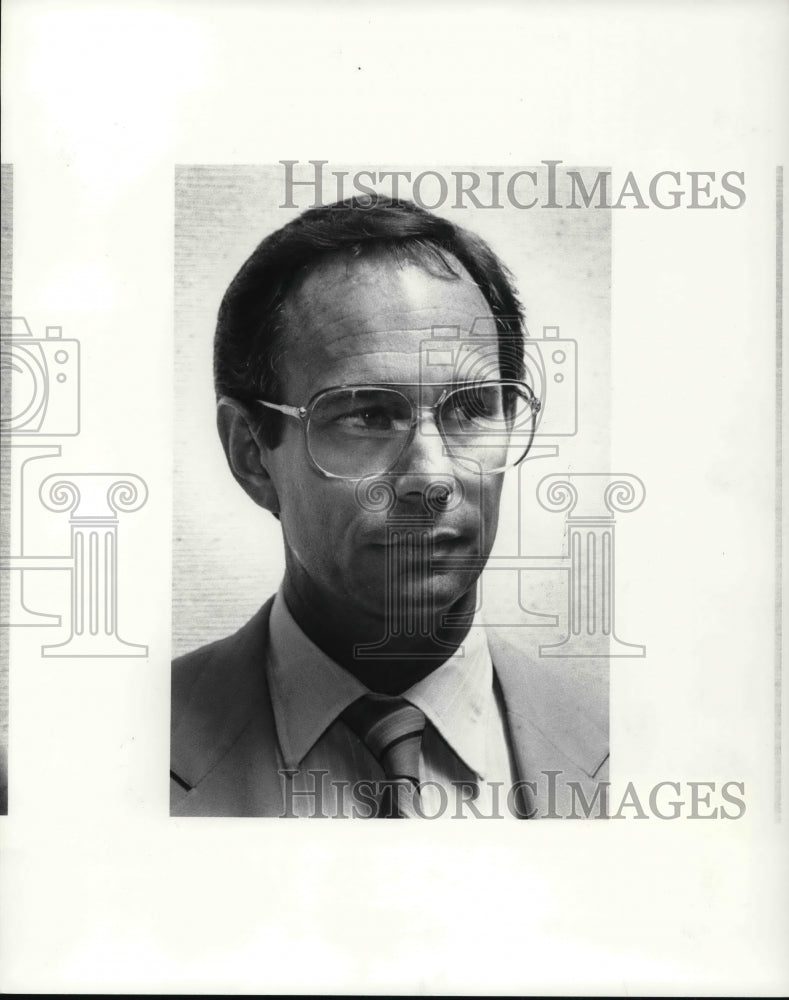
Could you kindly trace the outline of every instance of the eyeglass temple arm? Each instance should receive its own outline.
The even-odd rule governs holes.
[[[281,404],[277,404],[261,400],[256,400],[259,404],[271,409],[273,409],[298,419],[303,419],[306,414],[306,409],[303,407],[299,407]]]

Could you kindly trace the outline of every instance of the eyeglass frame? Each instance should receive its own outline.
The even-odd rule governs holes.
[[[418,406],[404,393],[399,393],[409,402],[411,409],[411,422],[408,435],[397,457],[387,470],[355,477],[338,475],[327,471],[318,464],[309,445],[308,430],[310,415],[318,400],[325,395],[343,389],[390,389],[397,391],[402,388],[437,386],[442,383],[405,382],[389,383],[352,383],[326,387],[315,393],[305,405],[278,404],[260,399],[253,400],[262,406],[298,419],[303,429],[305,447],[311,464],[324,478],[351,481],[360,481],[368,475],[384,475],[391,471],[412,443],[419,420],[420,410],[431,410],[434,422],[449,457],[457,459],[450,449],[439,418],[439,409],[451,394],[461,389],[473,389],[479,386],[495,384],[514,385],[526,390],[532,414],[533,427],[530,439],[517,462],[497,470],[483,471],[481,475],[500,475],[521,463],[531,448],[536,431],[536,419],[542,408],[542,402],[534,393],[530,386],[521,379],[502,379],[467,382],[449,387],[445,386],[436,403]]]

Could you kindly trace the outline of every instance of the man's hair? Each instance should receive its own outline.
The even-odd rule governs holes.
[[[364,195],[308,210],[266,238],[257,246],[228,287],[220,306],[214,342],[214,380],[217,397],[227,395],[249,404],[258,397],[279,402],[278,358],[283,347],[284,307],[289,292],[306,271],[331,255],[344,255],[356,259],[385,253],[398,265],[413,263],[450,278],[461,278],[455,260],[464,267],[484,296],[495,319],[499,345],[499,363],[502,378],[523,378],[523,313],[509,272],[482,238],[403,199]],[[275,446],[279,438],[280,414],[260,407],[261,431],[269,447]]]

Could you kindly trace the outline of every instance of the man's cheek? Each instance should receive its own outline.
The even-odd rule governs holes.
[[[490,486],[481,496],[480,516],[482,521],[484,541],[488,546],[492,545],[497,530],[501,497],[502,484],[499,482]]]

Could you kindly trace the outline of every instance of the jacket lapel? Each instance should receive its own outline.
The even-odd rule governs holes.
[[[500,635],[489,631],[489,644],[506,711],[511,743],[520,781],[526,783],[522,789],[524,812],[531,818],[554,818],[604,814],[606,802],[591,805],[595,795],[605,796],[608,750],[608,666],[562,659],[533,660],[514,648]]]
[[[172,767],[175,777],[173,811],[179,815],[278,815],[281,810],[282,793],[278,769],[281,765],[265,670],[268,624],[273,599],[267,602],[246,625],[233,635],[175,661],[173,668],[173,708]]]

